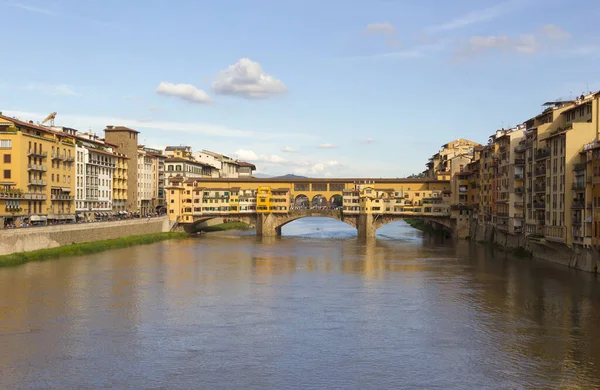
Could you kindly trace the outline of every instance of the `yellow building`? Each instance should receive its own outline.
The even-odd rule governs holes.
[[[454,157],[462,156],[468,159],[460,163],[464,165],[468,164],[473,158],[478,147],[482,146],[474,141],[463,139],[458,139],[443,145],[438,153],[434,154],[426,165],[425,177],[434,179],[445,180],[450,180],[453,173],[460,171],[459,164],[454,164],[454,168],[451,162]]]
[[[2,222],[0,226],[11,225],[19,226],[23,223],[43,224],[71,221],[75,219],[74,195],[75,191],[75,144],[73,136],[41,126],[0,115],[0,153],[2,157],[0,161],[0,218]]]
[[[228,213],[236,213],[234,207],[238,207],[238,213],[287,213],[291,210],[310,208],[342,208],[344,213],[359,213],[361,206],[370,212],[421,213],[425,210],[441,214],[448,212],[449,198],[444,198],[443,192],[450,190],[448,181],[420,179],[379,179],[374,181],[366,179],[267,179],[247,178],[227,179],[223,178],[215,179],[190,178],[185,180],[180,176],[171,179],[166,189],[169,218],[174,221],[191,222],[198,216],[190,205],[194,201],[193,188],[202,188],[204,195],[201,215],[211,215],[214,207],[227,207],[221,211]],[[360,205],[361,191],[365,195],[377,195],[366,205]],[[218,197],[228,200],[210,204],[210,198],[216,196],[219,191]],[[366,194],[367,186],[373,190],[372,194]]]
[[[128,182],[127,181],[128,176],[127,172],[128,162],[127,163],[128,158],[122,154],[115,153],[116,159],[116,164],[113,176],[113,211],[118,213],[119,212],[123,213],[126,211]]]

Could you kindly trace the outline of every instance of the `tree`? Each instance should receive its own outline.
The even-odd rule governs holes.
[[[426,173],[422,172],[417,174],[412,174],[407,177],[408,178],[413,179],[418,178],[416,179],[420,178],[424,178]]]

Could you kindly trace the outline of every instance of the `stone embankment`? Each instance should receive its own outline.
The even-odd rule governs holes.
[[[114,239],[122,237],[168,232],[170,228],[168,217],[161,217],[133,219],[118,221],[81,224],[72,224],[14,229],[0,229],[0,255],[51,248],[76,243],[80,243]]]
[[[501,248],[512,251],[522,248],[534,258],[566,266],[570,268],[597,273],[600,269],[600,253],[592,248],[569,248],[567,245],[539,238],[533,238],[520,234],[512,235],[497,229],[492,225],[480,226],[475,221],[471,221],[470,232],[471,230],[471,240],[482,242],[491,243]]]

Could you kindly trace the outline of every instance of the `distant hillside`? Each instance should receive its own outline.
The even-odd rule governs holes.
[[[296,179],[307,178],[306,176],[302,176],[291,174],[287,174],[282,176],[277,176],[273,178],[290,179]]]
[[[258,178],[272,178],[272,176],[270,175],[259,173],[255,173],[257,174],[253,174],[253,177]]]

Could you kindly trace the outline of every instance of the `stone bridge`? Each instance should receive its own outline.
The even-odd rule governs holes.
[[[341,221],[357,229],[359,238],[368,238],[375,237],[377,229],[395,221],[407,219],[422,219],[431,224],[443,229],[453,235],[457,227],[455,221],[448,216],[442,215],[432,215],[409,213],[401,214],[397,213],[391,214],[351,214],[345,213],[341,210],[325,209],[305,209],[303,210],[292,210],[287,213],[264,213],[212,215],[197,217],[193,223],[184,225],[187,232],[192,233],[201,229],[199,225],[216,218],[239,221],[255,226],[257,236],[280,236],[282,227],[298,219],[310,217],[326,217]]]

